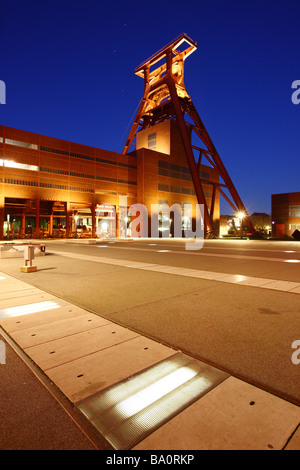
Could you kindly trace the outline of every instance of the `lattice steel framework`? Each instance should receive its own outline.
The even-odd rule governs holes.
[[[123,150],[123,154],[128,153],[137,133],[141,130],[168,119],[176,119],[179,128],[198,202],[204,206],[204,224],[206,237],[213,234],[213,217],[215,205],[216,190],[223,196],[236,213],[244,213],[243,219],[248,229],[253,235],[256,233],[250,217],[213,143],[184,85],[184,60],[197,49],[197,43],[184,33],[183,33],[136,68],[134,73],[144,79],[144,93]],[[200,165],[204,163],[203,159],[218,172],[220,179],[219,183],[213,183],[209,181],[205,181],[200,178]],[[202,184],[213,184],[211,204],[208,209]],[[188,127],[191,127],[201,141],[201,147],[193,145]],[[189,116],[192,123],[186,122],[185,115]],[[198,162],[195,157],[194,152],[198,152]],[[227,187],[229,195],[224,192]]]

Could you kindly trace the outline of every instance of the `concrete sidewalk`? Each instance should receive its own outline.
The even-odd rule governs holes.
[[[271,450],[300,450],[300,408],[290,403],[234,377],[229,374],[128,329],[4,273],[0,273],[0,325],[4,336],[16,351],[20,350],[40,372],[43,383],[55,388],[68,406],[78,417],[81,424],[85,422],[99,438],[98,444],[92,443],[85,434],[78,435],[72,444],[76,447],[124,450],[128,449],[143,450],[223,450]],[[11,381],[1,379],[3,400],[1,406],[12,419],[4,425],[0,446],[6,448],[11,440],[18,439],[18,448],[28,448],[29,444],[26,438],[26,429],[18,428],[18,421],[13,420],[14,412],[36,427],[38,437],[41,429],[37,421],[42,419],[41,413],[32,415],[36,404],[41,401],[39,411],[49,406],[42,404],[46,392],[39,382],[29,385],[34,392],[34,400],[25,403],[10,394]],[[54,419],[51,429],[67,439],[60,441],[59,448],[68,448],[69,433],[78,433],[69,423],[62,427],[59,423],[65,418],[61,416],[59,422]],[[9,347],[6,364],[0,364],[0,376],[6,378],[14,360]],[[24,379],[21,375],[14,378],[14,390],[25,390],[20,383]],[[37,439],[35,448],[47,448],[47,439],[43,443]],[[62,415],[59,406],[53,413]],[[102,436],[108,444],[101,446]]]

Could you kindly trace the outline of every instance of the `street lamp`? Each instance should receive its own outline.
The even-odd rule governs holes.
[[[10,214],[7,214],[7,236],[8,240],[10,237],[10,233],[9,235],[10,229]]]
[[[75,237],[77,240],[77,227],[78,215],[75,215]]]
[[[237,217],[239,218],[240,222],[241,240],[243,236],[243,220],[245,216],[245,213],[241,211],[239,213],[238,211]]]

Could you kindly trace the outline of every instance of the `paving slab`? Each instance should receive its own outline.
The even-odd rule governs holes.
[[[256,287],[261,287],[265,285],[270,284],[272,281],[272,279],[263,278],[255,277],[247,277],[247,279],[243,281],[240,282],[240,285],[242,285]]]
[[[66,307],[54,309],[49,311],[37,312],[31,314],[15,317],[11,317],[0,319],[0,325],[9,333],[25,329],[29,329],[43,325],[59,321],[65,319],[73,318],[84,315],[86,311],[80,307],[75,306],[71,304],[66,308]]]
[[[56,367],[84,356],[87,356],[96,352],[124,342],[139,336],[138,334],[120,326],[110,323],[103,326],[68,336],[36,346],[25,349],[25,351],[40,368],[45,371],[50,368]]]
[[[47,375],[56,385],[73,403],[81,400],[92,394],[97,392],[131,376],[142,370],[147,368],[160,361],[175,354],[175,351],[149,339],[142,337],[138,337],[126,342],[95,353],[73,361],[67,364],[63,365],[47,370]]]
[[[300,450],[300,425],[299,425],[296,431],[290,440],[285,448],[285,450]]]
[[[12,338],[23,348],[27,348],[35,345],[40,344],[70,335],[95,328],[109,323],[109,321],[88,312],[86,312],[81,315],[61,320],[42,325],[35,326],[17,331],[10,332]]]
[[[17,292],[19,291],[28,290],[32,289],[32,286],[21,281],[17,280],[7,280],[5,279],[0,281],[0,286],[2,294],[3,293]]]
[[[289,291],[291,293],[300,294],[300,287],[296,287],[298,288],[294,288]]]
[[[2,305],[2,300],[11,299],[16,299],[24,296],[24,293],[21,289],[21,291],[5,292],[1,287],[1,283],[0,286],[1,290],[0,295],[0,305]],[[38,295],[42,292],[43,293],[45,292],[37,288],[30,286],[30,289],[26,290],[26,294],[25,295]]]
[[[280,450],[284,448],[288,440],[298,426],[300,417],[300,409],[296,406],[237,379],[230,377],[203,397],[134,447],[135,450],[147,450],[151,449],[162,450],[269,450]],[[187,432],[182,432],[183,428]]]
[[[171,266],[159,265],[145,265],[143,268],[151,271],[160,272],[171,274],[178,274],[179,271],[182,271],[181,268]]]
[[[216,280],[222,282],[235,283],[239,283],[243,281],[247,281],[249,277],[245,276],[236,274],[237,275],[223,275],[215,279]]]
[[[5,308],[0,309],[0,319],[17,317],[31,314],[37,312],[42,312],[55,309],[61,308],[67,305],[67,302],[59,299],[54,299],[50,300],[43,300],[39,302],[27,303],[19,305],[12,306]]]
[[[211,280],[215,280],[219,278],[221,274],[217,272],[212,272],[199,270],[193,269],[185,269],[179,268],[182,269],[182,275],[202,279]],[[180,274],[180,272],[177,273]]]
[[[281,281],[275,281],[268,283],[270,284],[265,284],[261,286],[262,288],[273,289],[283,291],[289,291],[293,289],[299,288],[299,283],[292,282],[288,281],[283,281],[279,280]]]
[[[26,292],[27,293],[24,293],[22,297],[11,298],[7,299],[0,299],[0,309],[29,304],[33,303],[40,302],[47,300],[52,300],[57,298],[53,295],[42,291],[37,291],[34,295],[30,294]]]

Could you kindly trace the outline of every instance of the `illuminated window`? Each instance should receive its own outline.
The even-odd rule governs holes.
[[[25,142],[13,140],[5,138],[5,144],[6,144],[23,147],[33,149],[38,150],[38,145],[32,144]]]
[[[9,168],[20,169],[33,171],[37,171],[39,170],[38,166],[25,164],[20,163],[12,161],[13,160],[6,160],[0,159],[0,166],[3,166]]]
[[[289,216],[292,217],[300,217],[300,205],[296,205],[298,206],[290,206],[289,209]]]
[[[153,134],[148,135],[148,148],[154,150],[156,149],[156,133],[151,133]]]

